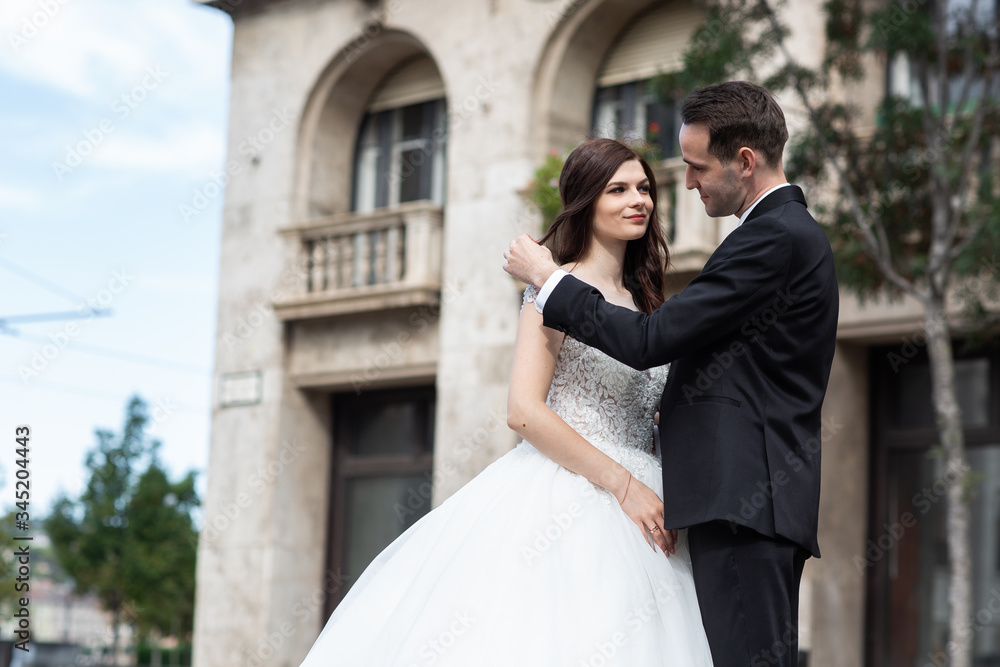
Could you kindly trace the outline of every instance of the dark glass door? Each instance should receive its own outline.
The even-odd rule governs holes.
[[[434,388],[419,388],[337,395],[333,396],[334,439],[329,516],[329,532],[326,618],[330,614],[361,573],[381,551],[426,513],[431,507],[433,433],[434,429]]]
[[[925,354],[902,355],[899,347],[872,350],[873,466],[871,518],[865,553],[855,558],[855,567],[868,576],[868,663],[874,667],[938,667],[948,664],[947,647],[949,639],[949,559],[946,523],[947,491],[955,475],[946,469],[935,429],[928,364]],[[968,493],[971,516],[971,551],[973,567],[973,665],[1000,665],[1000,404],[1000,365],[996,352],[962,355],[956,362],[956,383],[965,426],[968,463],[974,474]]]

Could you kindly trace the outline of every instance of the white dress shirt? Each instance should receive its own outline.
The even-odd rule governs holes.
[[[539,313],[543,312],[544,304],[561,279],[569,273],[562,269],[557,269],[547,280],[541,288],[534,302],[536,309]],[[782,183],[768,190],[755,200],[744,212],[741,216],[739,221],[737,227],[741,226],[758,203],[775,191],[783,187],[789,186],[789,183]]]

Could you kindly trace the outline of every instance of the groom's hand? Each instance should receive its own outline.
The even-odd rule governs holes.
[[[527,234],[522,234],[513,241],[504,253],[505,263],[502,268],[508,273],[523,282],[541,288],[554,271],[560,267],[553,260],[550,250],[540,244]]]

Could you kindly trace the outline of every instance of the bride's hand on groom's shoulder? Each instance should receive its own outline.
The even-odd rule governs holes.
[[[644,540],[650,537],[668,557],[675,552],[677,537],[677,531],[664,529],[663,522],[664,510],[663,503],[654,491],[634,477],[630,481],[624,500],[621,504],[623,510],[626,514],[638,527]]]

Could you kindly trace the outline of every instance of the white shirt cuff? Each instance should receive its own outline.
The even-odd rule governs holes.
[[[541,288],[534,302],[536,309],[539,313],[543,312],[544,305],[547,299],[563,277],[569,274],[567,271],[558,268],[547,280]]]

